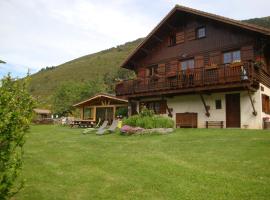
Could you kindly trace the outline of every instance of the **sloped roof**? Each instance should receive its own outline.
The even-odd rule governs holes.
[[[88,103],[96,99],[104,97],[110,99],[118,101],[121,103],[128,103],[128,100],[127,100],[120,98],[117,97],[113,95],[104,93],[99,93],[94,96],[86,100],[73,105],[73,107],[77,107],[82,105],[86,103]]]
[[[42,109],[37,108],[33,110],[35,111],[33,112],[40,114],[51,114],[51,111],[46,109]]]
[[[217,21],[232,25],[243,29],[259,33],[268,36],[270,36],[270,29],[266,28],[260,26],[247,23],[229,18],[214,14],[183,6],[177,5],[161,20],[161,21],[147,36],[138,46],[127,58],[122,64],[121,67],[126,67],[131,58],[136,54],[139,49],[143,47],[143,46],[159,29],[171,16],[177,12],[184,12],[211,19]]]

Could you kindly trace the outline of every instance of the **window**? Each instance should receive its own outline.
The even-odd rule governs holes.
[[[216,99],[215,104],[216,109],[222,109],[222,101],[221,100],[217,100]]]
[[[269,96],[262,94],[262,111],[265,113],[270,114],[270,103]]]
[[[201,27],[197,29],[196,35],[197,39],[203,38],[206,37],[206,31],[205,27]]]
[[[173,46],[176,45],[176,34],[171,34],[169,38],[169,46]]]
[[[146,71],[146,76],[149,77],[155,75],[153,74],[157,74],[158,65],[154,65],[149,67],[148,67]]]
[[[141,102],[140,109],[145,106],[147,109],[152,110],[156,113],[154,114],[166,114],[166,101],[154,101],[150,102]]]
[[[181,64],[181,70],[193,69],[194,67],[194,59],[190,59],[188,60],[182,61]]]
[[[237,62],[241,61],[241,55],[240,50],[236,50],[238,51],[233,51],[227,52],[223,54],[223,62],[224,64]]]
[[[83,119],[87,120],[92,119],[93,119],[93,109],[89,107],[84,107],[83,112]]]

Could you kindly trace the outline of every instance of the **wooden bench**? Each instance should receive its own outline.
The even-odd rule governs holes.
[[[206,128],[223,128],[224,126],[224,122],[222,121],[206,121]]]

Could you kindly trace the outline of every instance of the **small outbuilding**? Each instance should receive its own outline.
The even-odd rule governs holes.
[[[107,120],[110,124],[116,117],[117,113],[119,113],[119,110],[127,110],[128,106],[128,101],[124,99],[116,97],[113,95],[102,93],[100,93],[84,101],[78,103],[74,105],[73,106],[80,109],[81,112],[80,117],[82,121],[87,121],[95,124],[98,121],[103,121]]]
[[[35,114],[33,120],[34,123],[41,124],[49,124],[53,123],[53,121],[51,117],[52,112],[51,111],[46,109],[42,109],[36,108],[35,110],[34,108],[34,112]]]

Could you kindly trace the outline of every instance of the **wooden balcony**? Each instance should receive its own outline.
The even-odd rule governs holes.
[[[236,64],[229,65],[225,64],[218,66],[214,67],[210,67],[196,68],[188,71],[186,70],[178,71],[175,76],[170,77],[165,75],[162,76],[157,74],[156,76],[140,79],[126,80],[121,82],[116,85],[116,96],[134,97],[138,97],[151,96],[175,94],[184,93],[191,93],[203,91],[222,91],[231,90],[233,87],[235,90],[249,88],[257,89],[260,76],[261,72],[254,67],[253,63],[248,62],[235,65]]]

